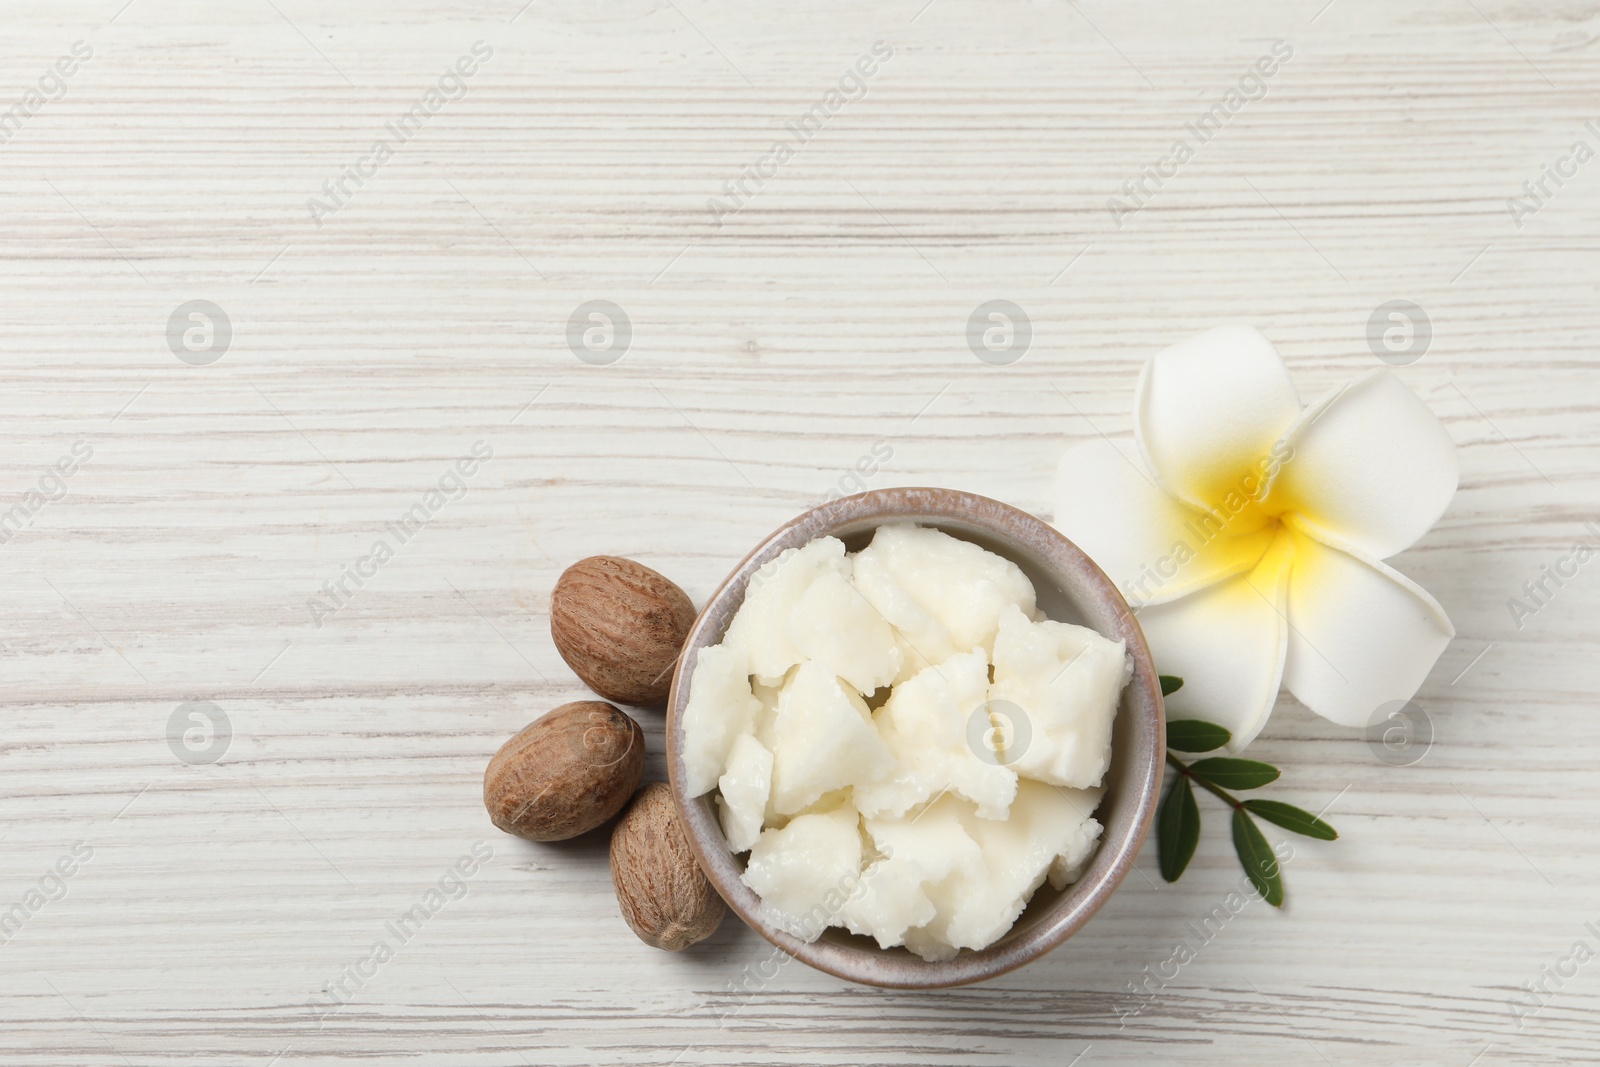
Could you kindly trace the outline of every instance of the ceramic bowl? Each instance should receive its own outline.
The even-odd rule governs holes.
[[[738,565],[710,599],[691,630],[668,700],[667,757],[671,788],[693,848],[712,885],[743,920],[780,949],[820,970],[855,982],[897,988],[945,987],[988,979],[1037,959],[1079,930],[1107,900],[1128,873],[1155,817],[1165,757],[1163,708],[1158,680],[1143,633],[1118,589],[1084,553],[1044,521],[998,501],[963,492],[931,488],[893,488],[842,498],[804,512],[766,538]],[[1111,764],[1104,781],[1106,792],[1096,815],[1104,828],[1096,854],[1080,879],[1059,892],[1043,884],[1013,928],[997,942],[979,951],[964,950],[948,961],[927,962],[902,948],[883,950],[872,940],[832,927],[816,941],[805,943],[760,918],[758,896],[741,881],[744,859],[728,851],[712,795],[686,797],[682,759],[682,718],[700,648],[720,642],[756,570],[785,550],[831,534],[853,552],[865,546],[878,526],[906,522],[934,527],[1014,561],[1034,583],[1039,605],[1052,619],[1089,626],[1109,638],[1124,640],[1135,665],[1132,680],[1123,692],[1114,727]]]

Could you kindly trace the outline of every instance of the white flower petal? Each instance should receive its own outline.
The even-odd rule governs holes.
[[[1100,439],[1069,448],[1058,468],[1055,525],[1102,568],[1134,607],[1167,602],[1253,568],[1270,546],[1274,531],[1263,530],[1238,537],[1218,532],[1216,521],[1174,499],[1154,484],[1137,459],[1127,456],[1110,440]]]
[[[1300,411],[1300,403],[1285,365],[1271,344],[1259,331],[1247,326],[1223,326],[1162,350],[1145,366],[1135,403],[1136,436],[1149,467],[1169,493],[1206,512],[1222,506],[1229,493],[1240,491],[1242,478],[1262,478],[1264,460]],[[1245,484],[1246,494],[1256,490]]]
[[[1454,443],[1444,426],[1422,400],[1388,371],[1381,369],[1338,390],[1306,409],[1285,439],[1292,451],[1272,489],[1272,500],[1330,536],[1326,539],[1376,559],[1385,559],[1414,544],[1442,515],[1457,488],[1459,469]]]
[[[1295,550],[1288,595],[1289,649],[1284,684],[1310,709],[1342,726],[1365,726],[1376,711],[1388,701],[1411,699],[1455,633],[1441,606],[1419,586],[1382,562],[1329,546],[1291,517],[1288,521],[1294,531]]]
[[[1231,751],[1240,751],[1257,736],[1272,711],[1283,673],[1288,637],[1285,604],[1294,543],[1289,536],[1279,535],[1255,570],[1167,604],[1145,608],[1138,616],[1159,673],[1182,676],[1185,685],[1165,700],[1168,719],[1196,718],[1224,726],[1232,732]]]

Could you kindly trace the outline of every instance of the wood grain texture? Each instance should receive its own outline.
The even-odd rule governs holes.
[[[9,509],[80,441],[93,455],[0,551],[9,608],[0,649],[0,909],[22,899],[81,840],[93,854],[0,949],[0,1061],[14,1065],[406,1062],[452,1064],[1539,1064],[1600,1059],[1600,961],[1554,984],[1545,977],[1600,920],[1596,689],[1600,576],[1592,563],[1519,629],[1505,604],[1598,518],[1600,163],[1588,163],[1519,228],[1505,205],[1600,120],[1600,6],[1492,0],[1135,5],[956,1],[749,7],[711,0],[388,2],[17,1],[0,13],[0,115],[81,39],[95,54],[0,149],[0,504]],[[1125,440],[1137,368],[1154,350],[1222,320],[1254,322],[1281,347],[1306,398],[1379,364],[1365,342],[1368,316],[1391,298],[1424,306],[1435,331],[1427,356],[1397,372],[1438,411],[1461,448],[1462,488],[1441,524],[1396,564],[1441,599],[1460,632],[1419,696],[1437,733],[1426,759],[1396,768],[1286,696],[1253,752],[1286,768],[1274,796],[1328,813],[1342,840],[1297,845],[1283,914],[1248,907],[1148,1000],[1128,992],[1239,880],[1220,811],[1204,801],[1205,838],[1183,881],[1161,884],[1153,854],[1090,927],[1043,961],[982,987],[918,995],[854,988],[791,963],[738,996],[727,985],[768,958],[765,943],[735,923],[680,956],[648,951],[619,919],[601,838],[543,847],[498,834],[479,801],[484,762],[543,710],[586,695],[548,641],[548,592],[564,565],[592,553],[636,557],[703,599],[758,538],[835,487],[879,440],[893,450],[871,485],[933,484],[980,492],[1048,516],[1059,453],[1099,433]],[[1105,206],[1280,38],[1294,58],[1119,229]],[[480,39],[494,56],[320,226],[306,206]],[[308,605],[480,440],[494,456],[319,628]],[[707,206],[881,39],[894,56],[721,225]],[[331,1012],[317,1005],[480,840],[494,855]],[[990,367],[967,350],[966,318],[990,298],[1023,306],[1035,331],[1024,359]],[[624,359],[594,367],[567,349],[567,317],[591,298],[619,303],[634,328]],[[194,298],[225,308],[234,338],[219,362],[192,367],[167,348],[168,316]],[[183,701],[213,701],[233,730],[219,762],[186,763],[168,745],[168,721]],[[660,721],[644,712],[648,778],[662,778]],[[1518,1023],[1507,1004],[1542,980],[1544,1006]]]

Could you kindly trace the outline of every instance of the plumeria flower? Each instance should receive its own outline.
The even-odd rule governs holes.
[[[1056,524],[1106,571],[1135,609],[1160,672],[1182,676],[1186,684],[1167,701],[1170,717],[1204,719],[1229,728],[1235,752],[1259,735],[1283,684],[1310,709],[1343,726],[1366,726],[1383,704],[1412,698],[1455,633],[1438,601],[1383,561],[1417,542],[1443,513],[1457,488],[1459,472],[1453,440],[1427,406],[1387,370],[1378,370],[1303,408],[1281,357],[1263,335],[1248,326],[1219,327],[1160,352],[1144,368],[1135,399],[1135,436],[1142,463],[1104,439],[1073,447],[1063,458],[1057,481]]]

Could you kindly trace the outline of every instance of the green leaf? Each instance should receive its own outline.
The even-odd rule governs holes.
[[[1284,897],[1279,862],[1255,822],[1245,810],[1235,809],[1232,826],[1235,849],[1248,878],[1268,903],[1275,907],[1281,907]]]
[[[1231,734],[1226,728],[1204,721],[1192,719],[1182,719],[1167,722],[1167,746],[1180,752],[1199,753],[1212,751],[1228,743],[1231,739]]]
[[[1158,831],[1159,863],[1162,876],[1168,883],[1175,882],[1182,875],[1196,850],[1201,828],[1199,811],[1189,779],[1180,774],[1169,790],[1160,810]]]
[[[1162,695],[1164,697],[1168,696],[1182,688],[1184,683],[1182,677],[1167,675],[1159,675],[1159,679]]]
[[[1270,822],[1296,833],[1322,840],[1336,840],[1338,835],[1333,827],[1319,818],[1297,807],[1282,802],[1259,799],[1247,799],[1242,802],[1247,809]]]
[[[1268,764],[1257,761],[1226,757],[1210,757],[1196,762],[1190,766],[1190,771],[1222,789],[1253,789],[1270,783],[1280,777],[1278,769]]]

